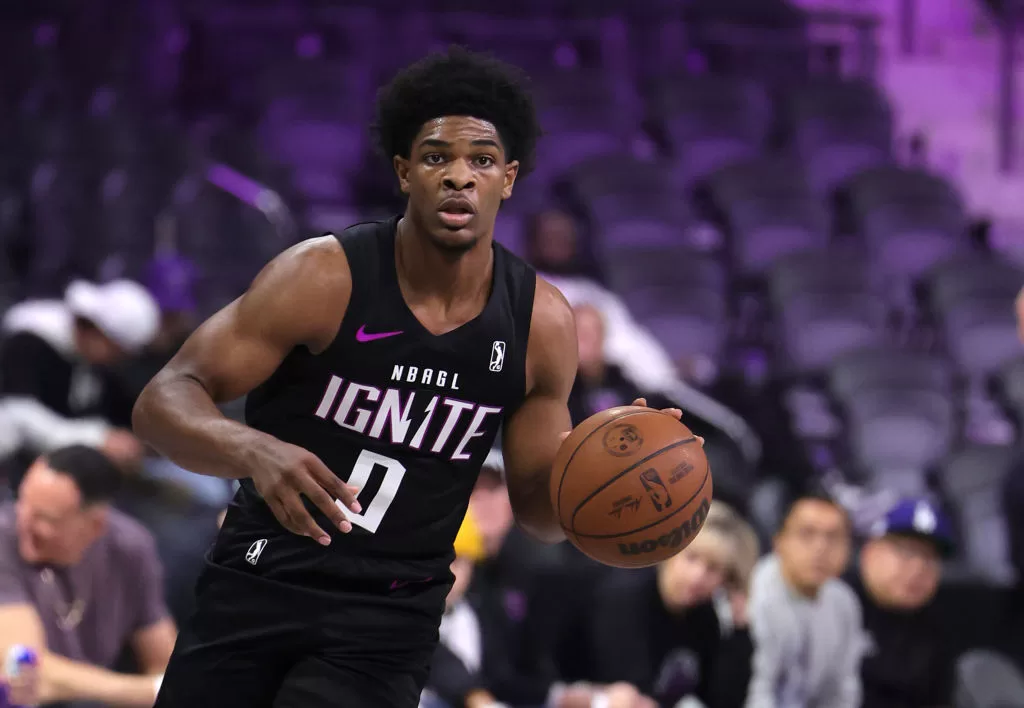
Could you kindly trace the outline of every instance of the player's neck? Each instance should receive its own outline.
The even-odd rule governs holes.
[[[488,290],[492,274],[492,257],[491,238],[481,238],[471,249],[457,254],[446,252],[430,243],[429,239],[414,232],[416,227],[411,219],[404,218],[399,221],[396,243],[396,268],[404,290],[415,294],[429,296],[441,296],[447,300],[456,300],[473,296],[483,290]]]

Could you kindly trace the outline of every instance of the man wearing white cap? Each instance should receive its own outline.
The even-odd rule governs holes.
[[[29,300],[11,307],[0,324],[3,340],[0,349],[0,432],[0,457],[20,451],[33,455],[73,443],[100,447],[118,462],[134,462],[141,456],[141,447],[131,433],[117,426],[128,427],[131,404],[111,381],[106,369],[145,347],[157,333],[160,315],[156,302],[144,287],[130,280],[116,280],[101,285],[77,280],[67,288],[64,300]]]

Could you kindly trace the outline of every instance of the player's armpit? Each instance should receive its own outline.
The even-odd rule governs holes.
[[[553,462],[565,433],[572,428],[567,402],[575,379],[578,362],[577,340],[572,310],[559,291],[538,277],[527,355],[527,394],[523,403],[504,425],[503,453],[508,491],[517,522],[532,535],[543,541],[552,542],[563,540],[564,535],[550,500],[549,485]]]

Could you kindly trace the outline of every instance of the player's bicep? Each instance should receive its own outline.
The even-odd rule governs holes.
[[[537,292],[527,354],[528,392],[523,403],[504,425],[503,452],[508,490],[517,519],[523,527],[541,539],[560,540],[561,530],[550,504],[548,488],[552,465],[563,437],[572,427],[567,401],[575,378],[578,359],[575,325],[571,309],[560,293],[544,281],[538,279]]]
[[[230,401],[244,395],[267,379],[293,349],[299,346],[316,347],[330,341],[340,324],[351,290],[351,284],[346,258],[332,237],[327,243],[322,239],[305,242],[281,254],[263,269],[246,293],[214,315],[199,327],[186,342],[160,375],[168,377],[187,377],[198,381],[216,402]]]

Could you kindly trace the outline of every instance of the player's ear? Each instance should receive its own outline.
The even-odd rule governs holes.
[[[504,178],[504,183],[502,193],[502,199],[506,200],[511,197],[515,180],[518,173],[519,166],[519,162],[514,160],[506,164]]]
[[[393,163],[394,169],[399,181],[399,186],[402,194],[409,195],[409,181],[410,161],[396,154],[393,159]]]

